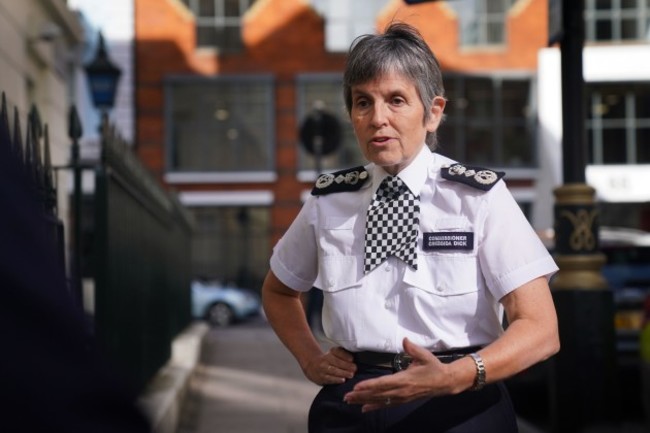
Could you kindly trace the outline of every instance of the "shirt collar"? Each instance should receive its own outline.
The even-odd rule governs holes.
[[[410,164],[397,174],[407,186],[412,193],[418,196],[427,179],[429,166],[434,158],[433,154],[425,143]],[[377,189],[384,178],[390,175],[380,166],[374,165],[372,168],[372,180],[373,190]]]

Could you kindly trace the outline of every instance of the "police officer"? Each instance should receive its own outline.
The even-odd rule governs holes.
[[[517,432],[514,411],[502,381],[559,351],[556,315],[547,281],[557,268],[501,179],[504,173],[460,164],[432,151],[446,104],[439,63],[417,31],[406,24],[394,23],[382,34],[358,37],[350,50],[344,77],[344,98],[359,145],[370,164],[321,176],[296,219],[275,247],[263,288],[263,303],[268,318],[277,335],[296,358],[307,379],[324,386],[312,404],[309,417],[309,433],[414,432]],[[325,335],[334,346],[324,352],[308,327],[299,294],[315,286],[325,295],[322,316]],[[503,330],[504,312],[509,326]]]

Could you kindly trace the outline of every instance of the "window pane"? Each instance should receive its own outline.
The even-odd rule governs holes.
[[[505,28],[503,23],[499,22],[500,23],[487,23],[487,44],[500,44],[505,42]]]
[[[471,164],[484,165],[489,165],[494,162],[492,156],[493,146],[493,128],[488,125],[470,125],[467,129],[467,138],[466,142],[467,152],[467,159]]]
[[[240,51],[243,45],[241,35],[241,26],[228,26],[226,27],[222,27],[219,32],[220,36],[219,47],[221,47],[223,52],[233,52]]]
[[[595,3],[595,9],[601,11],[609,11],[612,5],[612,0],[596,0]]]
[[[204,17],[204,21],[197,20],[197,46],[217,46],[223,52],[231,52],[240,51],[243,45],[241,39],[241,18],[249,7],[255,3],[255,0],[196,0],[191,2],[188,0],[183,0],[199,19]]]
[[[199,0],[199,9],[197,15],[203,17],[214,17],[215,15],[215,0]]]
[[[503,131],[504,144],[503,149],[504,153],[503,158],[504,158],[503,163],[510,166],[528,166],[532,164],[532,158],[534,145],[531,133],[525,126],[511,126],[505,125]]]
[[[611,21],[607,20],[596,20],[596,40],[611,40],[613,36],[612,25]]]
[[[242,15],[243,15],[244,10],[240,12],[240,6],[239,8],[240,0],[224,0],[224,16],[227,17],[238,17]]]
[[[650,86],[646,85],[637,87],[634,91],[635,99],[635,113],[637,118],[650,120]]]
[[[595,0],[586,2],[586,9],[585,13],[587,33],[588,38],[592,40],[605,41],[648,39],[650,34],[648,34],[650,11],[650,0]]]
[[[251,81],[244,82],[232,81],[197,80],[190,83],[178,83],[172,87],[172,134],[169,138],[172,149],[171,169],[187,171],[261,171],[270,170],[272,161],[271,153],[272,131],[270,109],[272,102],[269,90],[270,84]]]
[[[515,166],[530,165],[533,163],[533,151],[534,147],[533,136],[527,125],[532,124],[528,119],[532,114],[529,101],[530,89],[530,82],[521,80],[503,80],[501,86],[501,102],[502,106],[501,110],[503,126],[503,148],[502,163]]]
[[[497,44],[503,44],[505,41],[505,23],[507,11],[513,3],[514,0],[475,0],[473,1],[458,1],[446,2],[446,4],[454,10],[459,18],[459,27],[460,37],[462,45],[467,46]]]
[[[450,122],[449,119],[441,125],[437,131],[438,139],[438,145],[437,152],[443,155],[458,161],[465,161],[466,159],[464,155],[463,150],[459,145],[462,141],[458,135],[459,130],[458,125],[454,122]]]
[[[636,163],[643,164],[650,164],[650,128],[641,128],[636,131],[637,144],[636,142],[637,159]]]
[[[527,81],[508,81],[504,80],[502,84],[501,96],[502,108],[502,115],[507,118],[526,118],[529,108],[529,103],[528,105],[530,83]]]
[[[443,76],[443,81],[445,89],[445,98],[447,99],[447,103],[445,109],[445,114],[452,114],[459,108],[458,103],[458,98],[463,98],[459,88],[461,80],[458,79],[454,76]],[[464,103],[463,107],[466,105]]]
[[[621,38],[625,40],[637,39],[638,35],[637,28],[637,19],[623,19],[621,22]]]
[[[192,272],[194,276],[203,276],[218,279],[225,283],[233,283],[238,286],[257,290],[261,285],[265,273],[268,268],[268,256],[270,249],[270,238],[269,234],[270,220],[269,207],[206,207],[204,208],[189,208],[197,223],[192,242]]]
[[[218,39],[215,27],[211,25],[208,26],[202,25],[197,26],[197,46],[216,46]]]
[[[625,104],[625,99],[623,95],[615,91],[610,92],[605,92],[601,95],[602,101],[601,107],[599,107],[601,116],[604,119],[625,119],[626,115]]]
[[[594,164],[599,163],[599,161],[595,161],[594,152],[595,143],[594,135],[595,131],[593,129],[589,129],[587,132],[587,160],[589,164]]]
[[[492,116],[494,104],[493,105],[494,98],[492,84],[492,80],[485,78],[466,78],[466,85],[465,94],[468,95],[468,103],[466,112],[468,117],[477,118],[486,118]]]
[[[504,0],[485,0],[486,6],[485,10],[489,13],[497,12],[501,12],[501,13],[505,12],[505,8],[506,8]]]
[[[447,97],[449,101],[446,111],[447,117],[439,129],[440,153],[463,162],[492,166],[496,165],[531,166],[535,163],[534,121],[529,99],[531,82],[523,79],[502,79],[498,77],[480,77],[453,76],[444,78],[448,88]]]
[[[627,162],[626,147],[626,136],[625,129],[621,128],[603,129],[603,156],[605,164],[623,164]]]
[[[465,161],[464,150],[464,140],[462,134],[462,125],[464,117],[465,108],[467,107],[467,102],[462,93],[462,79],[454,76],[449,77],[443,77],[445,85],[445,95],[447,102],[445,109],[446,117],[440,126],[437,132],[438,136],[438,152],[457,161]]]

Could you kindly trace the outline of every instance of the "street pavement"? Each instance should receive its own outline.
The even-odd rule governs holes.
[[[273,332],[268,324],[261,317],[248,322],[224,328],[213,328],[204,336],[202,352],[190,383],[180,420],[178,433],[307,433],[307,415],[311,402],[318,391],[319,387],[305,379],[298,365]]]
[[[318,391],[319,387],[305,379],[295,360],[280,342],[264,319],[260,317],[247,322],[224,328],[212,328],[205,334],[199,361],[194,370],[180,416],[177,433],[307,433],[307,415],[311,402]],[[583,433],[649,433],[640,423],[627,423],[610,427],[596,427],[588,429]],[[523,419],[518,419],[520,433],[548,433],[539,427]]]

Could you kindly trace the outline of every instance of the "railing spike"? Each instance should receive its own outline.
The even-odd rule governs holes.
[[[41,175],[43,166],[42,162],[41,145],[41,139],[43,135],[43,128],[38,111],[34,106],[33,113],[32,122],[34,122],[32,129],[33,133],[33,139],[32,143],[33,149],[33,157],[35,173],[40,180],[42,177]]]
[[[47,123],[44,126],[44,142],[43,161],[43,165],[46,172],[50,172],[50,175],[52,169],[51,156],[49,140],[49,129]]]
[[[29,117],[31,120],[35,139],[38,141],[43,135],[43,129],[42,122],[39,111],[35,104],[32,104],[31,111],[30,109]]]
[[[72,105],[69,112],[69,124],[68,135],[70,139],[74,140],[78,140],[82,136],[83,132],[82,125],[79,118],[77,110],[75,105]]]
[[[12,149],[11,137],[10,133],[8,116],[7,107],[6,96],[3,90],[1,98],[0,115],[0,145],[5,146],[10,149]]]
[[[25,152],[25,164],[28,172],[38,187],[40,187],[39,183],[37,163],[36,158],[36,150],[34,134],[34,128],[32,124],[33,121],[31,117],[28,117],[26,129]]]
[[[21,132],[20,119],[18,109],[17,107],[14,107],[14,124],[12,145],[12,151],[16,158],[21,164],[21,167],[25,165]]]
[[[46,123],[43,127],[44,143],[43,183],[45,188],[45,195],[46,199],[45,204],[47,211],[54,215],[56,214],[56,206],[57,202],[56,195],[56,188],[53,181],[53,170],[51,160],[51,156],[49,138],[49,131],[48,126]]]

